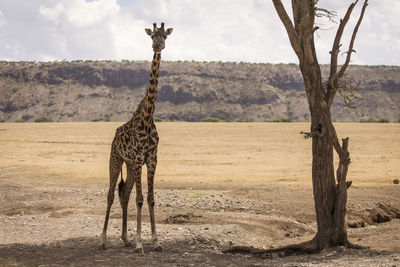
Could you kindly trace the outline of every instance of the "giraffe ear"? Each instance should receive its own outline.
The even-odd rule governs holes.
[[[173,30],[173,28],[168,28],[165,32],[167,36],[171,34]]]
[[[152,36],[152,32],[153,33],[151,29],[146,28],[145,31],[147,34],[147,35]]]

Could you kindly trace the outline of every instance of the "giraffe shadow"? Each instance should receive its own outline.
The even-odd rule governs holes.
[[[230,265],[236,262],[235,257],[219,253],[210,246],[201,245],[196,247],[191,239],[160,242],[163,248],[163,252],[153,252],[151,242],[147,240],[143,242],[144,250],[144,254],[135,253],[133,247],[125,247],[122,241],[116,237],[109,237],[106,250],[99,249],[100,242],[98,237],[78,237],[57,241],[47,244],[25,244],[17,243],[0,245],[0,266],[37,266],[41,265],[58,266],[157,266],[192,265],[199,266],[208,262],[211,265],[218,262]]]
[[[341,249],[341,251],[335,250],[328,250],[319,254],[305,256],[275,257],[257,257],[241,254],[222,253],[212,245],[189,238],[161,242],[163,253],[152,252],[152,247],[149,241],[143,243],[145,254],[134,253],[134,249],[125,247],[122,241],[115,237],[109,237],[107,250],[99,250],[99,237],[79,237],[56,241],[48,244],[25,244],[17,243],[0,245],[0,266],[118,266],[253,266],[257,265],[268,266],[282,266],[282,264],[295,265],[299,263],[326,263],[338,260],[351,259],[370,260],[376,258],[376,262],[383,257],[392,257],[392,253],[380,252],[367,249],[361,250]]]

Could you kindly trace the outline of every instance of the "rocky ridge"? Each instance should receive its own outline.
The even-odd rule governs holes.
[[[34,62],[0,62],[0,121],[6,122],[23,121],[33,121],[43,117],[53,121],[125,121],[129,119],[144,94],[148,80],[150,63],[145,61],[124,61],[118,62],[112,61]],[[261,64],[210,62],[162,62],[160,68],[159,89],[155,116],[162,120],[202,121],[211,118],[230,121],[302,121],[310,119],[308,107],[301,75],[297,64]],[[396,123],[400,118],[400,67],[392,66],[350,66],[347,76],[350,84],[358,88],[359,99],[354,100],[355,109],[347,108],[339,94],[336,98],[332,110],[333,119],[337,121],[352,121],[385,119]],[[323,75],[328,76],[328,66],[322,66]]]

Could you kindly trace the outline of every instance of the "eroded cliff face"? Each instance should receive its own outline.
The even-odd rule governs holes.
[[[43,117],[56,121],[82,121],[101,120],[124,121],[129,119],[145,92],[149,76],[148,70],[150,66],[150,62],[116,61],[76,61],[74,62],[53,62],[45,63],[23,62],[0,62],[0,121],[12,122],[18,120],[31,121]],[[210,117],[233,121],[242,120],[257,121],[289,119],[295,121],[310,120],[301,74],[296,64],[265,64],[198,62],[162,62],[160,68],[159,89],[155,117],[164,120],[174,120],[197,121]],[[354,101],[355,109],[350,109],[345,106],[341,97],[337,96],[332,109],[332,119],[339,121],[358,121],[362,119],[378,119],[385,118],[397,122],[400,118],[400,68],[387,66],[350,66],[348,74],[351,84],[359,89],[360,99]],[[328,66],[322,66],[323,73],[327,76]]]

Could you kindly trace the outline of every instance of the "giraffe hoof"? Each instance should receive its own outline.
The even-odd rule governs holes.
[[[159,245],[153,248],[154,253],[155,252],[163,252],[163,250],[161,246]]]
[[[144,254],[144,252],[143,247],[138,247],[136,248],[135,248],[134,252],[140,254]]]
[[[133,247],[132,243],[129,241],[125,243],[125,247]]]

